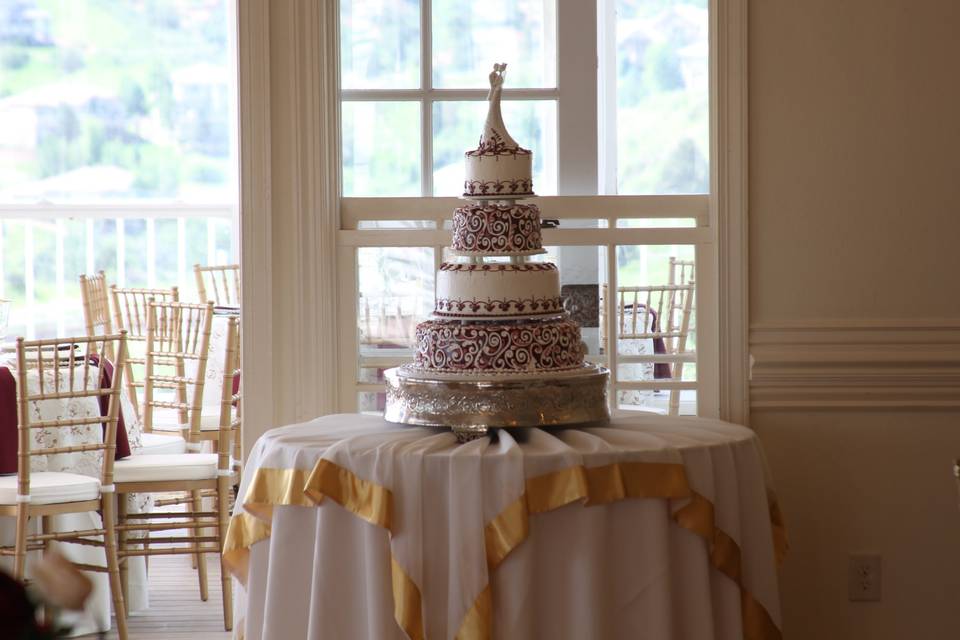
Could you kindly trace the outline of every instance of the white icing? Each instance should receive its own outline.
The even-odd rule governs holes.
[[[491,265],[491,269],[483,269],[477,264],[468,269],[466,265],[456,265],[462,268],[446,268],[437,272],[436,289],[437,308],[434,313],[438,316],[461,317],[492,317],[554,314],[561,311],[559,272],[554,268],[531,268],[527,265]]]
[[[466,152],[464,195],[479,198],[527,196],[533,194],[532,177],[532,152],[522,148],[510,135],[502,118],[501,97],[506,63],[497,63],[489,76],[490,90],[488,97],[488,111],[478,149]]]
[[[465,155],[465,167],[466,177],[464,195],[480,197],[513,197],[533,194],[532,181],[532,154]]]

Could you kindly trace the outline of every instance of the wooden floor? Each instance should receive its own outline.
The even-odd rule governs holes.
[[[208,574],[209,596],[207,603],[200,600],[196,572],[191,568],[189,556],[153,556],[149,563],[149,589],[150,609],[132,615],[128,620],[129,640],[227,640],[232,638],[232,633],[224,631],[221,604],[220,566],[217,559],[208,556]],[[111,639],[118,638],[115,630],[103,637]],[[86,639],[93,639],[101,636],[81,636]]]

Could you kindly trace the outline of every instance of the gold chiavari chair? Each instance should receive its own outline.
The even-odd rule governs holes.
[[[128,396],[139,417],[140,406],[138,389],[142,389],[145,384],[134,375],[133,367],[137,365],[141,367],[145,365],[144,349],[147,330],[147,306],[151,298],[157,301],[179,301],[179,292],[176,286],[168,289],[122,288],[112,285],[110,289],[110,295],[113,305],[113,316],[114,326],[127,331],[129,355],[127,360],[128,366],[126,377]]]
[[[205,266],[194,264],[194,270],[198,294],[200,302],[214,301],[216,305],[239,306],[241,285],[240,264]]]
[[[684,285],[693,283],[695,279],[695,262],[692,260],[684,260],[671,256],[669,259],[669,269],[668,284],[673,285]]]
[[[127,388],[127,394],[138,416],[142,415],[139,390],[144,388],[143,371],[146,363],[145,350],[147,331],[147,307],[151,299],[162,302],[179,302],[179,289],[175,286],[169,289],[121,288],[114,285],[109,288],[113,311],[114,326],[127,331],[129,351],[125,375]],[[137,452],[154,454],[167,453],[184,453],[186,449],[186,440],[178,434],[150,432],[141,433],[142,446]]]
[[[138,555],[187,554],[196,556],[201,599],[207,600],[207,576],[203,554],[220,554],[226,532],[231,488],[237,478],[230,461],[232,427],[228,425],[218,428],[218,454],[188,452],[177,455],[138,455],[116,462],[115,481],[119,494],[189,492],[193,498],[187,511],[128,515],[121,500],[119,532],[122,580],[126,580],[125,558]],[[169,302],[151,302],[148,306],[148,320],[144,404],[144,426],[149,425],[155,408],[173,408],[182,415],[185,436],[189,439],[189,431],[199,432],[199,414],[214,304],[201,305]],[[224,625],[228,631],[232,625],[232,594],[229,573],[224,569],[222,576]],[[202,491],[212,492],[216,499],[216,511],[203,511],[200,496]],[[154,397],[155,387],[175,390],[175,400],[159,400]],[[186,529],[191,532],[184,536],[153,536],[153,532]],[[187,377],[184,365],[185,360],[197,360],[196,376]],[[128,535],[135,531],[151,533],[150,537],[128,540]],[[215,535],[204,535],[204,528],[213,531]],[[194,387],[192,396],[187,393],[187,386]]]
[[[115,464],[116,436],[126,352],[125,333],[111,335],[27,341],[22,338],[17,340],[18,464],[17,476],[0,476],[0,516],[16,517],[16,536],[14,547],[0,547],[0,555],[14,556],[16,578],[23,579],[28,552],[39,550],[47,553],[51,541],[97,546],[105,549],[106,566],[77,564],[82,570],[108,572],[119,638],[125,640],[127,636],[124,600],[121,585],[115,524]],[[99,477],[70,473],[32,470],[32,462],[35,457],[84,454],[98,452]],[[52,532],[52,515],[99,511],[102,516],[102,526],[86,530]],[[88,430],[91,437],[88,443],[65,446],[46,446],[43,442],[58,443],[59,438],[35,437],[37,430],[51,431],[65,428]],[[87,411],[66,411],[62,418],[35,421],[32,407],[41,402],[76,402]],[[101,366],[96,354],[117,353],[111,383],[105,387],[106,367]],[[30,518],[41,518],[41,534],[29,533]],[[105,396],[109,398],[106,416],[101,415],[100,401]]]
[[[240,362],[240,331],[239,318],[230,317],[228,321],[226,346],[221,395],[221,405],[219,425],[221,429],[227,428],[231,429],[233,467],[239,471],[239,465],[242,458],[241,441],[242,418],[241,413],[241,387],[234,393],[234,380],[240,381],[242,386]]]
[[[617,337],[622,340],[664,340],[666,355],[684,355],[690,328],[691,314],[696,283],[690,280],[685,284],[646,286],[625,286],[617,288],[616,310],[617,314]],[[606,298],[608,291],[607,285],[601,287],[600,312],[600,341],[602,349],[607,350]],[[669,415],[679,414],[680,390],[670,389]],[[671,369],[674,380],[679,380],[682,373],[682,363],[677,362]],[[654,330],[654,318],[656,318],[656,330]]]
[[[81,273],[79,279],[82,305],[86,331],[88,337],[113,334],[109,304],[108,289],[104,270],[99,270],[96,275],[90,276]],[[108,353],[107,358],[113,360],[112,354]]]

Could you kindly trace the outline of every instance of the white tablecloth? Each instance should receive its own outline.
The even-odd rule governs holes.
[[[236,626],[247,638],[414,638],[675,638],[679,639],[780,638],[776,563],[785,550],[784,535],[757,439],[749,429],[713,420],[632,414],[615,418],[609,427],[558,431],[520,430],[459,445],[450,432],[394,426],[375,416],[335,415],[269,432],[257,442],[246,465],[237,508],[231,523],[224,559],[247,588],[237,590]]]
[[[221,408],[221,398],[228,333],[230,313],[226,311],[214,313],[211,329],[211,334],[204,380],[202,409],[203,415],[219,416]],[[186,365],[186,372],[188,377],[196,376],[197,360],[187,360]],[[187,392],[192,393],[192,385]]]

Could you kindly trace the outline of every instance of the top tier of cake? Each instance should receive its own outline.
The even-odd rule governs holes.
[[[489,77],[491,88],[488,96],[489,104],[487,117],[478,147],[465,153],[465,168],[464,197],[475,199],[504,199],[528,197],[533,195],[532,166],[532,151],[523,148],[510,136],[504,124],[501,112],[501,96],[506,64],[496,64]]]

